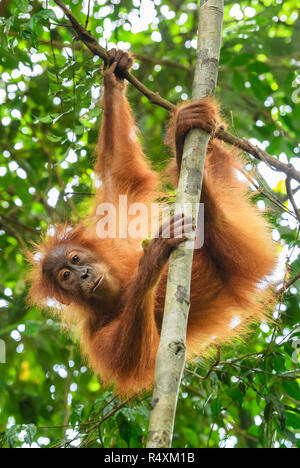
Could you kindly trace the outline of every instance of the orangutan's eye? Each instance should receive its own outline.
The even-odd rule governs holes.
[[[80,259],[79,259],[78,255],[75,255],[72,259],[72,263],[75,264],[77,264],[78,263]]]
[[[67,280],[68,279],[70,275],[70,271],[69,270],[65,270],[62,275],[63,280]]]

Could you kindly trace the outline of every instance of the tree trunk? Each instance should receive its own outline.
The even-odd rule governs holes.
[[[171,255],[169,270],[163,322],[160,343],[156,360],[155,383],[151,408],[147,448],[163,448],[170,447],[172,443],[174,421],[181,378],[184,368],[186,356],[186,333],[188,317],[193,251],[189,242],[185,242]],[[223,0],[200,0],[197,56],[192,94],[192,99],[198,99],[214,94],[216,86],[220,51],[222,23],[223,17]],[[194,220],[198,220],[198,210],[201,192],[206,151],[209,135],[204,131],[196,129],[189,132],[185,140],[180,177],[177,192],[175,212],[183,212],[189,215],[188,209],[192,204]]]

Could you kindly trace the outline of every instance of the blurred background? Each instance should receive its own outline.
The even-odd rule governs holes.
[[[129,402],[119,401],[109,389],[104,389],[80,357],[76,342],[61,331],[60,321],[48,312],[26,306],[26,276],[28,269],[22,251],[55,221],[76,221],[88,208],[90,197],[95,191],[93,168],[94,150],[101,117],[101,60],[93,56],[76,37],[67,19],[53,1],[25,0],[1,0],[0,6],[0,341],[0,447],[143,447],[147,436],[151,392]],[[257,324],[247,342],[222,350],[219,362],[198,360],[194,365],[189,365],[183,379],[176,418],[173,447],[235,447],[244,448],[277,447],[289,448],[300,446],[299,369],[300,343],[299,326],[300,280],[285,288],[300,272],[299,243],[299,221],[286,193],[285,174],[271,170],[266,164],[243,153],[246,175],[255,194],[254,201],[262,211],[266,209],[279,256],[278,267],[272,278],[278,288],[278,304],[271,312],[274,322]],[[299,5],[296,0],[257,0],[236,2],[225,0],[223,36],[217,93],[230,132],[257,145],[282,162],[290,162],[299,172],[300,72],[300,30]],[[132,51],[136,57],[133,74],[148,87],[176,105],[190,98],[197,41],[198,3],[185,0],[84,0],[69,0],[68,5],[74,15],[107,50],[113,47]],[[144,150],[156,169],[162,172],[171,155],[163,142],[169,116],[166,110],[154,106],[130,84],[128,94],[140,129]],[[300,186],[292,181],[295,202],[300,205]]]

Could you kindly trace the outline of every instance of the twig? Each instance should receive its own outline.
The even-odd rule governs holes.
[[[300,184],[293,190],[292,191],[293,196],[295,196],[300,189]],[[289,199],[288,195],[284,197],[283,202],[283,203],[287,201]]]
[[[288,197],[292,205],[296,216],[299,222],[300,222],[300,210],[299,210],[295,201],[293,193],[291,187],[291,178],[288,176],[286,180],[286,189]]]
[[[47,145],[42,139],[38,138],[40,144],[43,152],[46,155],[49,162],[49,169],[51,169],[52,168],[55,174],[63,192],[65,191],[65,185],[57,165],[53,164],[52,158],[47,146]],[[73,211],[77,218],[80,218],[80,215],[75,204],[71,198],[67,197],[67,201],[70,207]]]
[[[121,402],[114,408],[103,417],[103,418],[90,428],[88,429],[87,434],[91,433],[94,430],[100,427],[101,423],[102,424],[120,409],[124,406],[131,400],[135,397],[131,397]]]
[[[276,296],[278,297],[280,296],[288,289],[298,280],[300,279],[300,274],[299,272],[296,276],[286,283],[276,292]]]
[[[264,162],[272,169],[280,172],[284,172],[290,178],[294,179],[300,183],[300,172],[298,171],[290,164],[283,163],[273,157],[265,151],[260,149],[252,144],[244,138],[239,138],[227,132],[224,129],[220,128],[215,132],[215,137],[241,149],[250,154],[260,161]]]
[[[93,193],[85,192],[79,192],[73,191],[71,192],[64,192],[64,198],[70,196],[76,195],[81,196],[94,196],[94,194]]]
[[[0,221],[0,228],[2,228],[7,232],[11,234],[19,243],[22,247],[24,249],[28,248],[27,247],[26,243],[16,229],[10,225],[8,225]]]
[[[85,27],[86,28],[87,28],[89,20],[90,14],[90,0],[88,0],[88,10],[86,18]]]
[[[69,19],[80,40],[89,48],[94,55],[98,56],[103,59],[105,63],[108,63],[108,56],[107,52],[103,47],[99,45],[95,38],[80,24],[70,11],[61,0],[54,0],[57,5],[61,7],[64,12]],[[159,94],[151,91],[142,83],[130,73],[124,73],[124,77],[150,100],[151,103],[159,105],[165,109],[170,110],[176,108],[171,103],[159,96]]]
[[[218,346],[218,352],[216,360],[211,366],[208,370],[205,376],[202,376],[193,371],[189,369],[185,369],[185,372],[195,376],[201,380],[206,380],[217,366],[220,365],[221,350]]]
[[[0,215],[1,219],[2,218],[8,222],[9,223],[15,225],[13,226],[18,226],[25,231],[31,233],[29,234],[34,235],[36,234],[36,230],[33,228],[24,224],[18,220],[17,221],[16,217],[12,218],[2,213]]]

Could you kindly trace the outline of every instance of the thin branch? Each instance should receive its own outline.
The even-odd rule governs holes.
[[[276,293],[276,296],[279,297],[293,285],[296,281],[300,279],[300,274],[299,272],[296,276],[289,281],[284,284]]]
[[[117,406],[107,413],[103,418],[90,428],[87,430],[87,434],[89,434],[94,430],[99,428],[101,424],[102,424],[113,415],[128,403],[135,397],[133,396],[134,397],[130,397],[125,400],[120,402]]]
[[[109,63],[108,62],[108,56],[107,52],[103,47],[99,45],[97,41],[77,20],[70,11],[61,0],[54,0],[57,5],[61,7],[64,12],[69,19],[80,40],[85,44],[94,55],[98,56],[104,60],[105,64]],[[164,108],[168,110],[174,109],[175,107],[157,93],[151,91],[142,83],[130,73],[126,72],[123,76],[143,94],[149,99],[151,103],[159,105]]]
[[[291,164],[286,164],[279,161],[266,152],[253,145],[249,141],[237,137],[227,132],[223,128],[219,128],[215,133],[215,137],[233,145],[247,152],[259,160],[265,162],[268,166],[274,170],[282,172],[300,183],[300,172],[295,169]],[[98,56],[103,59],[107,64],[108,60],[108,55],[106,50],[98,44],[97,40],[81,25],[61,0],[54,0],[57,5],[61,7],[64,12],[69,19],[80,40],[86,45],[93,54]],[[125,78],[145,96],[146,96],[151,103],[162,107],[171,112],[175,110],[176,106],[160,96],[157,92],[154,92],[149,89],[129,72],[126,71]]]
[[[11,234],[19,243],[24,250],[25,248],[26,250],[27,246],[25,242],[19,233],[13,226],[9,225],[6,224],[0,221],[0,228],[3,228],[6,232]]]
[[[4,149],[8,149],[11,154],[11,160],[12,160],[16,161],[19,166],[26,172],[27,176],[27,178],[32,187],[35,187],[35,181],[31,176],[30,172],[29,172],[27,167],[23,163],[22,157],[18,157],[23,153],[19,151],[14,151],[6,145],[3,146]],[[47,214],[51,217],[55,209],[51,207],[42,196],[40,192],[36,192],[33,196],[34,199],[43,205]],[[26,152],[30,151],[29,149],[24,151]]]
[[[299,182],[300,184],[300,172],[295,169],[291,163],[287,164],[280,161],[276,159],[269,154],[265,151],[260,149],[252,144],[244,138],[240,138],[233,135],[227,132],[223,128],[219,128],[215,133],[215,137],[240,149],[250,154],[259,160],[265,163],[272,169],[284,173],[289,177]]]
[[[60,186],[62,190],[62,192],[65,192],[66,185],[65,185],[62,177],[60,173],[57,165],[53,163],[52,158],[46,143],[41,138],[37,137],[40,145],[43,152],[46,156],[48,160],[49,166],[49,170],[52,168],[56,176]],[[71,198],[67,196],[67,202],[77,218],[80,218],[80,215],[75,204]]]
[[[88,12],[86,18],[85,27],[87,30],[90,14],[90,0],[88,0]]]
[[[295,196],[300,189],[300,184],[293,190],[292,191],[292,195]],[[283,204],[285,202],[290,198],[288,197],[290,196],[286,195],[283,200]]]
[[[158,57],[153,57],[148,55],[140,54],[134,54],[134,58],[139,61],[149,63],[155,65],[160,65],[164,67],[172,68],[184,71],[189,73],[194,71],[194,65],[183,65],[180,63],[174,62],[170,60]],[[280,62],[281,60],[286,59],[296,58],[300,55],[296,53],[291,56],[287,57],[273,57],[268,59],[263,63],[269,64],[272,68],[279,69],[285,68],[288,70],[298,69],[297,65],[288,65]],[[62,49],[66,47],[71,47],[71,44],[62,42],[57,40],[52,40],[53,47],[58,49]],[[219,73],[225,73],[233,70],[227,65],[221,65],[219,69]],[[80,51],[89,52],[82,48],[81,44],[74,44],[74,50]],[[248,67],[244,66],[238,66],[234,67],[234,71],[244,71]],[[39,43],[45,45],[50,45],[49,41],[40,38]],[[8,36],[15,36],[15,34],[11,32]]]
[[[218,346],[218,351],[216,360],[211,366],[208,370],[204,377],[202,376],[193,371],[189,369],[185,369],[185,372],[195,376],[201,380],[206,380],[217,366],[220,365],[221,350]]]
[[[239,169],[240,172],[257,191],[266,198],[284,213],[288,213],[296,219],[296,216],[293,211],[289,210],[283,203],[280,199],[276,197],[274,193],[266,186],[262,178],[259,173],[255,170],[255,174],[248,174],[245,170],[241,169]],[[255,180],[258,179],[258,182]],[[260,183],[261,185],[258,184]]]
[[[36,235],[36,230],[33,228],[24,224],[18,220],[17,220],[15,216],[14,217],[10,217],[2,213],[0,213],[0,217],[7,221],[9,223],[14,225],[12,226],[17,226],[24,230],[24,231],[28,232],[32,235]]]
[[[64,198],[66,198],[70,196],[76,195],[81,196],[92,196],[96,195],[94,193],[84,192],[71,191],[73,192],[68,191],[70,192],[64,192]]]
[[[296,216],[299,222],[300,222],[300,211],[295,201],[292,189],[291,188],[291,178],[289,177],[287,177],[286,182],[286,189],[288,197],[292,205]]]

